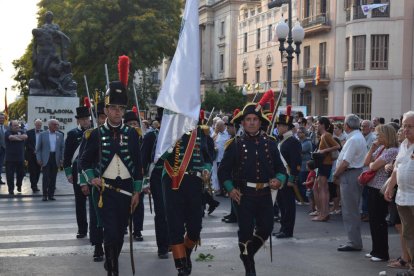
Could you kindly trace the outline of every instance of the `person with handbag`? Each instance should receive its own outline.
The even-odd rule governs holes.
[[[328,179],[331,174],[332,166],[334,160],[332,152],[336,152],[340,149],[340,145],[333,139],[332,132],[333,128],[328,118],[324,117],[320,117],[318,121],[318,132],[321,136],[319,145],[318,152],[319,153],[324,155],[322,163],[318,168],[317,183],[316,191],[319,205],[317,205],[320,214],[312,219],[312,221],[318,221],[320,222],[329,220],[329,196]]]
[[[364,255],[369,258],[374,262],[385,261],[389,260],[388,243],[388,225],[386,221],[386,217],[388,212],[388,203],[384,198],[380,192],[381,188],[388,179],[388,174],[385,169],[385,165],[393,161],[398,153],[398,143],[395,129],[389,125],[379,125],[375,128],[377,135],[377,141],[374,142],[367,154],[365,158],[364,165],[369,167],[370,171],[374,172],[374,177],[367,183],[368,195],[368,212],[370,220],[369,220],[372,243],[372,249],[369,254]]]

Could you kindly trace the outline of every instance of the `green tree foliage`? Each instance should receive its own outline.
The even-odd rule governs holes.
[[[241,110],[244,107],[245,103],[245,99],[243,95],[239,90],[237,87],[230,83],[226,88],[225,86],[224,98],[222,108],[224,112],[232,114],[235,109],[237,108]]]
[[[22,117],[22,116],[26,114],[26,110],[27,100],[23,97],[19,97],[17,100],[12,103],[8,105],[8,109],[9,115],[8,113],[9,121],[13,119],[18,119]]]
[[[82,0],[40,0],[39,5],[39,27],[43,24],[45,11],[51,10],[54,14],[54,23],[58,24],[63,32],[72,40],[69,50],[69,60],[72,64],[72,71],[78,84],[78,96],[86,95],[83,78],[85,74],[88,79],[88,84],[91,91],[96,88],[104,90],[106,82],[105,78],[104,65],[108,64],[109,80],[118,80],[117,62],[120,55],[124,54],[129,56],[131,61],[130,72],[134,72],[139,69],[150,68],[158,65],[164,56],[172,56],[175,50],[181,19],[182,0],[102,0],[98,1]],[[24,56],[14,64],[17,70],[16,81],[22,86],[27,86],[27,80],[30,79],[32,70],[28,68],[23,69],[20,67],[27,67],[26,57],[31,54],[28,49]],[[25,82],[21,81],[24,75]]]
[[[15,82],[16,80],[16,85],[13,86],[13,89],[18,89],[16,90],[20,91],[20,95],[23,95],[27,100],[27,98],[29,91],[29,86],[28,88],[29,81],[33,71],[32,70],[32,64],[33,66],[32,59],[32,43],[30,43],[26,50],[24,54],[20,59],[16,60],[15,59],[12,63],[16,71],[16,73],[14,77]]]
[[[211,111],[213,108],[214,106],[215,110],[216,111],[217,111],[221,110],[222,106],[223,98],[224,100],[223,95],[212,89],[211,90],[207,90],[205,93],[205,97],[203,102],[202,103],[201,108],[207,111]]]

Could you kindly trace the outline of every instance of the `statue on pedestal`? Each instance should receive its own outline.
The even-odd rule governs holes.
[[[53,13],[49,11],[45,15],[45,23],[42,27],[33,29],[32,33],[34,37],[33,52],[33,58],[34,78],[30,80],[29,85],[30,90],[29,94],[36,96],[66,96],[75,97],[76,93],[77,83],[73,80],[73,76],[71,72],[71,64],[67,60],[67,49],[71,41],[60,29],[58,25],[53,23]]]

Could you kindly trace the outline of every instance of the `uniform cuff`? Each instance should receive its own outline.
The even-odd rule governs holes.
[[[281,173],[277,173],[275,177],[277,179],[281,182],[281,183],[283,186],[286,181],[286,175]]]
[[[228,192],[232,191],[234,188],[233,181],[229,180],[225,180],[223,184],[225,188],[227,191]]]
[[[80,172],[78,178],[79,184],[80,186],[84,186],[87,185],[87,182],[84,175],[81,173]]]
[[[296,183],[297,181],[297,176],[291,175],[289,175],[288,180],[288,182],[292,183]]]
[[[72,167],[68,167],[64,168],[64,170],[66,177],[72,176]]]
[[[210,173],[212,170],[212,164],[208,163],[205,163],[204,165],[204,169],[208,170]]]
[[[133,183],[134,192],[141,192],[142,190],[142,180],[135,180]]]
[[[83,173],[84,176],[86,181],[87,181],[89,184],[94,177],[95,179],[95,174],[93,169],[86,169],[88,170],[84,170]]]

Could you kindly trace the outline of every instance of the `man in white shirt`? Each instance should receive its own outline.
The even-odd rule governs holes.
[[[359,210],[362,188],[358,182],[358,177],[362,171],[364,165],[364,161],[367,151],[366,142],[360,130],[360,121],[359,117],[353,114],[351,114],[346,116],[344,124],[344,131],[348,134],[347,139],[339,156],[337,162],[337,167],[333,178],[340,178],[340,187],[342,207],[342,213],[344,226],[347,233],[348,239],[347,244],[338,246],[338,251],[361,251],[363,246],[362,241],[360,227],[361,222],[360,217]]]
[[[394,193],[394,187],[398,182],[398,188],[396,198],[395,200],[402,224],[402,234],[406,244],[411,261],[409,270],[404,272],[396,273],[400,276],[414,276],[414,183],[412,180],[414,176],[414,111],[410,111],[404,114],[402,124],[404,134],[406,138],[401,145],[396,160],[394,170],[390,179],[386,190],[384,196],[387,201],[391,201]]]
[[[226,129],[225,122],[220,119],[216,122],[216,133],[213,137],[217,154],[216,160],[215,158],[214,163],[214,168],[212,174],[213,187],[217,188],[219,185],[217,177],[217,169],[219,166],[224,154],[224,147],[226,142],[230,139],[230,135],[228,133]],[[220,192],[218,196],[224,195],[224,187],[220,187]]]

